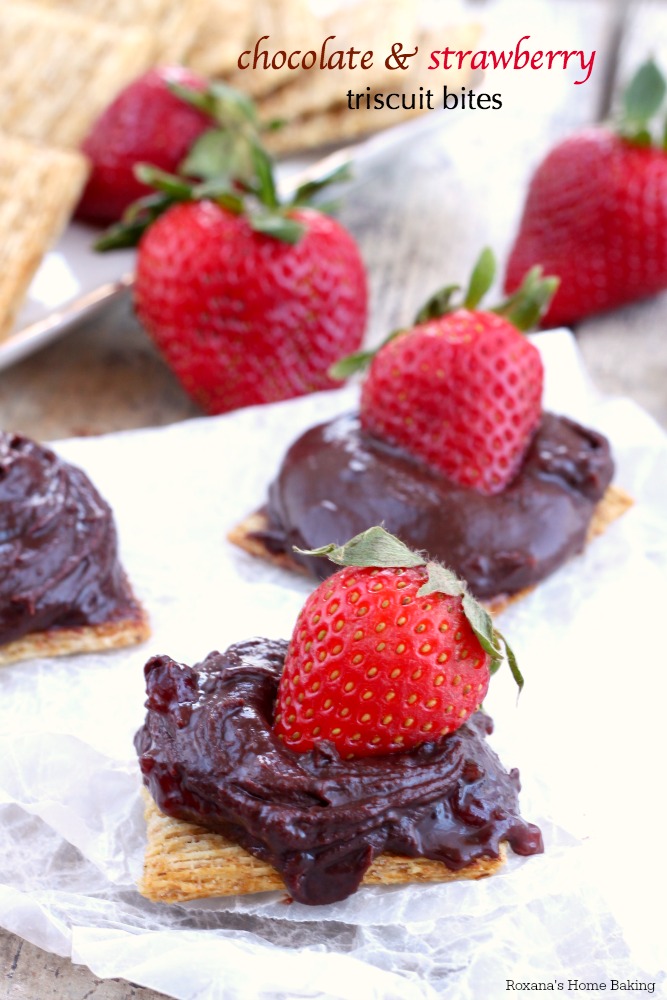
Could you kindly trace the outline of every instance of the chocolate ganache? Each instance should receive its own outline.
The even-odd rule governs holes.
[[[528,855],[543,851],[540,831],[520,817],[518,808],[519,772],[505,772],[483,737],[493,729],[490,719],[480,712],[447,738],[388,756],[342,760],[332,745],[324,742],[308,753],[295,754],[272,733],[273,709],[288,643],[255,638],[229,648],[226,653],[212,652],[195,668],[177,663],[167,656],[154,656],[145,666],[148,697],[146,722],[134,738],[142,773],[155,802],[164,813],[218,831],[279,870],[293,899],[317,905],[341,900],[355,891],[374,857],[383,852],[439,860],[456,872],[480,857],[498,858],[500,843],[507,840],[517,854]]]
[[[315,558],[294,553],[292,547],[309,550],[334,542],[341,543],[373,525],[381,524],[413,549],[422,550],[450,566],[457,575],[465,579],[476,596],[481,599],[509,595],[536,584],[583,547],[593,511],[611,481],[614,466],[606,438],[566,418],[544,413],[519,474],[503,492],[490,496],[458,486],[407,453],[363,431],[357,415],[346,415],[310,429],[291,446],[270,489],[266,510],[268,528],[255,534],[271,552],[287,552],[320,579],[337,570],[327,558]]]
[[[60,627],[69,628],[125,619],[136,614],[136,606],[117,556],[117,538],[111,510],[82,471],[62,461],[53,451],[19,435],[0,432],[0,637],[0,644],[4,645],[29,633]]]

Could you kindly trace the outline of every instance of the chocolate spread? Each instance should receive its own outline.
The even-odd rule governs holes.
[[[612,479],[613,465],[608,442],[603,436],[568,419],[545,413],[518,475],[502,493],[490,496],[456,485],[405,452],[362,431],[357,415],[347,415],[310,429],[291,446],[270,489],[267,507],[268,530],[256,534],[272,552],[287,552],[320,579],[336,571],[336,566],[324,558],[314,558],[293,553],[292,548],[312,549],[334,542],[340,544],[377,523],[409,545],[449,565],[457,575],[465,579],[478,599],[510,595],[538,582],[582,549],[593,511]]]
[[[297,755],[272,734],[273,708],[288,643],[253,638],[229,648],[226,653],[212,652],[195,668],[177,663],[165,655],[153,657],[145,666],[148,696],[146,721],[134,739],[146,785],[163,813],[219,831],[280,871],[291,897],[306,904],[337,902],[355,891],[373,858],[384,851],[439,860],[455,871],[482,857],[497,858],[501,841],[507,841],[517,854],[528,855],[543,851],[540,830],[521,819],[518,809],[519,776],[516,769],[507,774],[484,740],[493,723],[481,712],[441,741],[381,757],[341,760],[332,744],[323,741],[315,750]]]
[[[136,607],[117,557],[117,538],[111,510],[81,470],[62,461],[49,449],[19,435],[0,432],[0,646],[30,633],[60,627],[69,628],[128,618],[136,615]]]

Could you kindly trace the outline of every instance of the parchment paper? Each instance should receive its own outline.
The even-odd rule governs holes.
[[[285,448],[302,429],[356,405],[355,388],[153,430],[61,442],[56,450],[86,469],[116,511],[124,563],[152,618],[153,638],[141,649],[18,664],[0,672],[0,924],[42,947],[86,964],[99,976],[121,976],[180,998],[476,998],[512,995],[506,980],[549,984],[563,996],[585,996],[578,984],[644,983],[660,996],[664,925],[664,628],[667,567],[667,437],[632,401],[601,399],[589,384],[570,334],[558,331],[536,336],[547,366],[546,405],[600,429],[612,439],[618,467],[616,481],[636,497],[636,505],[598,541],[502,617],[501,626],[514,645],[527,680],[518,707],[509,674],[496,676],[486,706],[497,722],[492,742],[505,764],[522,770],[522,813],[543,828],[547,847],[544,857],[510,861],[505,874],[479,883],[363,890],[339,905],[317,908],[286,904],[281,893],[170,907],[148,903],[133,888],[141,866],[144,832],[132,738],[143,717],[143,662],[155,651],[189,662],[250,635],[287,636],[310,584],[239,553],[225,539],[227,530],[259,505]]]

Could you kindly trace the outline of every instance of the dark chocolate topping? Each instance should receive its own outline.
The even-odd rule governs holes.
[[[74,627],[117,620],[135,615],[136,607],[117,557],[117,538],[111,510],[81,470],[60,460],[53,451],[19,435],[0,432],[0,644],[5,644],[26,634],[56,627]]]
[[[568,419],[545,413],[519,474],[502,493],[490,496],[456,485],[408,454],[362,431],[357,415],[346,415],[311,429],[292,445],[270,490],[266,511],[270,528],[258,535],[272,552],[287,552],[321,579],[337,569],[326,559],[295,555],[291,548],[312,549],[334,542],[340,544],[377,523],[409,545],[449,565],[479,599],[509,595],[536,584],[582,548],[593,512],[611,480],[614,468],[606,438]]]
[[[341,760],[332,744],[323,742],[310,753],[294,754],[272,732],[273,705],[288,643],[255,638],[231,647],[225,654],[214,652],[195,668],[179,664],[166,656],[154,656],[145,666],[148,696],[146,722],[134,738],[145,782],[162,812],[222,833],[280,871],[292,898],[308,904],[335,902],[355,891],[373,858],[384,851],[442,861],[452,870],[459,870],[480,857],[498,857],[500,842],[507,840],[516,853],[526,855],[543,851],[540,830],[521,819],[518,808],[519,772],[505,772],[483,737],[492,730],[491,719],[479,712],[453,734],[438,742],[382,757]]]

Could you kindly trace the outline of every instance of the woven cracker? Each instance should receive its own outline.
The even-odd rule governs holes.
[[[277,70],[250,69],[242,71],[238,70],[238,59],[244,51],[254,48],[256,42],[264,36],[270,36],[263,44],[272,52],[279,49],[289,52],[296,49],[307,50],[318,44],[322,29],[307,0],[255,0],[254,5],[242,0],[207,0],[210,12],[201,31],[187,57],[188,66],[210,77],[225,77],[231,85],[254,97],[266,95],[294,75],[287,67]]]
[[[147,844],[139,890],[146,897],[156,902],[173,903],[220,896],[241,895],[285,888],[284,883],[276,870],[221,835],[208,831],[200,826],[164,816],[144,789]],[[363,879],[363,885],[384,885],[423,882],[444,882],[482,879],[495,873],[504,865],[506,852],[503,844],[499,859],[483,858],[456,872],[437,861],[386,854],[376,858]]]
[[[51,10],[72,13],[111,24],[127,27],[138,26],[150,29],[154,42],[153,61],[157,63],[180,62],[194,42],[196,35],[201,29],[209,10],[209,0],[42,0],[29,0]]]
[[[374,54],[372,65],[365,69],[318,69],[290,71],[290,84],[261,102],[261,116],[266,120],[299,118],[339,105],[348,89],[364,91],[367,85],[374,91],[390,84],[390,90],[410,88],[404,80],[415,77],[411,71],[391,71],[385,64],[386,55],[390,53],[392,43],[399,39],[405,51],[412,51],[418,43],[418,31],[413,8],[403,0],[370,0],[364,4],[344,7],[335,11],[323,20],[316,49],[318,53],[323,42],[330,34],[336,37],[328,43],[325,54],[331,55],[335,50],[347,50],[351,47],[365,51],[370,48]],[[273,71],[267,71],[266,75],[271,76]]]
[[[376,79],[371,79],[371,70],[351,73],[334,71],[318,72],[313,81],[299,80],[259,103],[260,118],[265,122],[280,119],[286,122],[283,128],[268,133],[265,142],[274,154],[283,155],[296,150],[352,141],[362,136],[386,129],[425,113],[429,107],[419,107],[419,96],[431,89],[434,114],[440,106],[442,87],[445,83],[452,91],[471,83],[471,74],[468,68],[435,74],[427,70],[428,60],[424,58],[414,62],[407,72],[387,71],[380,59]],[[471,24],[448,29],[447,45],[465,50],[471,48],[479,35],[478,26]],[[412,94],[416,95],[415,108],[375,108],[372,103],[377,93],[406,95],[408,104],[412,103]],[[438,46],[443,32],[430,29],[416,36],[421,55]],[[348,108],[346,97],[348,90],[362,94],[364,102],[359,108]],[[365,107],[366,86],[371,86],[371,108]],[[303,78],[307,75],[305,71],[299,75]]]
[[[152,62],[154,43],[151,31],[143,28],[120,28],[63,11],[46,9],[37,2],[3,0],[0,10],[0,43],[2,50],[0,65],[0,129],[28,139],[57,146],[78,146],[96,118],[124,86],[144,71]]]
[[[634,500],[628,493],[621,488],[612,484],[607,489],[601,500],[597,505],[590,523],[587,535],[587,543],[603,534],[610,525],[634,505]]]
[[[265,513],[259,511],[250,515],[231,530],[227,536],[229,541],[249,554],[261,558],[279,568],[298,572],[304,575],[309,575],[307,569],[296,561],[287,553],[272,553],[257,535],[268,530],[269,524]],[[610,525],[621,516],[633,505],[634,501],[624,490],[612,484],[607,489],[604,495],[596,507],[588,529],[587,542],[603,534]],[[531,586],[509,597],[490,599],[483,602],[487,608],[495,613],[501,611],[515,601],[527,595],[533,588]]]
[[[187,63],[192,69],[209,77],[220,77],[236,70],[238,57],[250,43],[255,25],[253,5],[245,0],[204,0],[206,12],[199,30],[195,35],[187,57]],[[266,32],[260,31],[258,36]]]
[[[30,634],[0,647],[0,666],[24,660],[87,653],[105,652],[111,650],[139,644],[150,637],[150,629],[147,617],[142,608],[138,607],[135,615],[127,619],[95,625],[56,629]]]
[[[40,146],[0,133],[0,288],[0,340],[9,333],[32,278],[43,256],[62,231],[83,187],[87,171],[86,159],[74,151],[61,151]]]

